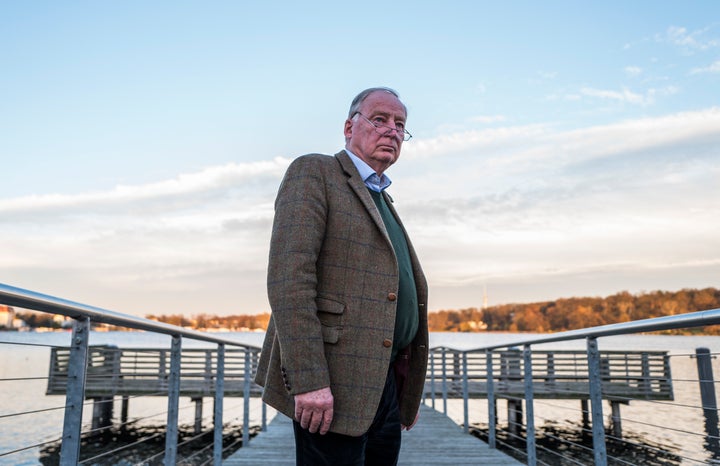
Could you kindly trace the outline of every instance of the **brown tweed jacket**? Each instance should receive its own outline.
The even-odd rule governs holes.
[[[368,431],[379,404],[390,362],[399,281],[397,261],[382,219],[367,189],[349,156],[342,150],[334,156],[312,154],[300,157],[290,165],[277,195],[268,270],[268,292],[272,315],[261,354],[256,382],[264,387],[263,401],[290,417],[294,416],[294,395],[330,386],[334,397],[334,416],[330,431],[356,437]],[[424,386],[428,355],[427,300],[427,283],[414,250],[408,238],[409,247],[418,296],[420,321],[417,334],[410,346],[410,369],[401,397],[401,423],[411,425],[418,410]],[[386,194],[390,208],[398,220],[390,199]]]

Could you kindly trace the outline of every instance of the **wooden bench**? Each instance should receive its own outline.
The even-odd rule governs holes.
[[[97,398],[117,395],[128,396],[142,395],[147,396],[167,396],[170,367],[170,349],[144,348],[121,349],[113,346],[90,346],[85,391],[86,398]],[[180,395],[195,398],[215,396],[215,374],[217,363],[217,351],[213,349],[182,349],[181,354],[181,366]],[[245,350],[226,349],[224,369],[224,395],[231,397],[242,397],[245,389]],[[66,347],[52,347],[48,383],[46,394],[51,395],[65,394],[67,379],[70,349]],[[252,353],[250,373],[255,374],[258,353]],[[253,382],[251,386],[251,396],[259,396],[262,388]]]
[[[620,402],[627,402],[631,400],[674,400],[669,356],[665,351],[605,351],[600,353],[602,395],[604,399]],[[532,365],[533,397],[538,398],[569,399],[589,399],[589,382],[586,351],[560,350],[555,351],[532,351]],[[440,396],[444,392],[451,398],[463,397],[463,381],[462,352],[446,350],[445,354],[437,351],[433,353],[426,383],[426,393]],[[493,360],[494,393],[497,398],[511,399],[524,397],[524,373],[522,352],[509,350],[494,353]],[[487,398],[487,375],[486,356],[484,352],[468,352],[467,357],[467,397],[472,398]]]

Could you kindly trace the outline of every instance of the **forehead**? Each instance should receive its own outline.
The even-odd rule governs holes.
[[[376,91],[369,95],[361,104],[360,108],[363,113],[374,114],[388,114],[395,117],[401,117],[404,119],[406,116],[406,109],[400,100],[391,93],[383,91]]]

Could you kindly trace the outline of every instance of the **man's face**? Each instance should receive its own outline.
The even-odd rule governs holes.
[[[393,94],[383,91],[376,91],[369,95],[362,103],[360,107],[360,115],[356,115],[345,121],[344,130],[347,148],[364,161],[380,175],[398,159],[404,135],[404,133],[384,128],[388,126],[394,128],[399,125],[404,127],[406,119],[405,107]],[[370,122],[382,125],[377,129]]]

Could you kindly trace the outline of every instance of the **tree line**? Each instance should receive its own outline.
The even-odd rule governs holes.
[[[685,289],[676,292],[660,291],[634,294],[624,291],[604,298],[598,297],[579,297],[559,299],[552,301],[523,304],[507,304],[489,307],[485,309],[472,308],[457,310],[443,310],[429,313],[429,326],[431,331],[469,332],[482,331],[532,332],[537,333],[563,331],[642,319],[687,313],[711,309],[720,308],[720,290],[713,288]],[[676,333],[689,334],[696,333],[720,335],[720,326],[708,326],[695,329],[686,329],[665,333]]]
[[[146,318],[173,325],[184,327],[189,327],[199,330],[207,330],[220,329],[234,331],[243,331],[266,330],[270,317],[269,313],[252,315],[241,315],[219,316],[207,314],[201,314],[189,317],[181,314],[161,315],[147,315]]]
[[[475,307],[457,310],[443,310],[430,312],[428,316],[429,330],[436,332],[477,332],[488,331],[531,332],[535,333],[556,332],[706,310],[720,308],[720,290],[713,288],[698,289],[684,289],[675,292],[659,291],[634,294],[625,291],[606,297],[583,297],[563,298],[551,301],[521,304],[504,304],[481,309]],[[145,315],[150,319],[178,326],[207,331],[217,330],[242,331],[255,331],[266,330],[270,317],[269,313],[262,314],[221,316],[206,314],[188,316],[181,314],[159,315]],[[51,314],[30,312],[17,314],[31,328],[60,328],[62,324],[54,320]],[[682,329],[665,333],[720,335],[720,326],[707,326],[693,329]],[[109,327],[110,330],[124,330],[117,327]]]

